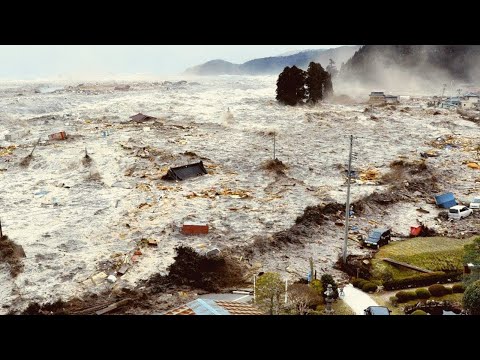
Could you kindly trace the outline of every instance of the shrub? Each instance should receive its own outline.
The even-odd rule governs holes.
[[[417,297],[416,292],[414,291],[407,291],[401,290],[403,291],[399,291],[395,296],[397,297],[399,303],[402,303],[407,302],[411,300],[415,300]]]
[[[377,285],[371,282],[367,282],[363,285],[362,290],[365,292],[375,292],[377,289]]]
[[[456,284],[452,286],[452,289],[453,293],[464,293],[465,291],[465,286],[462,284]]]
[[[431,294],[428,289],[422,288],[416,290],[416,294],[418,299],[427,299],[431,297]]]
[[[389,299],[390,303],[395,307],[397,306],[398,302],[398,298],[395,296],[391,296]]]
[[[443,285],[439,284],[435,284],[428,287],[428,291],[430,292],[432,296],[434,296],[438,297],[443,296],[449,293],[449,290]]]
[[[358,278],[352,281],[353,286],[357,288],[362,289],[364,285],[369,281],[364,279]]]
[[[386,281],[383,283],[385,290],[393,290],[404,289],[414,287],[418,287],[427,286],[438,283],[446,283],[461,280],[463,273],[462,271],[458,271],[446,273],[442,272],[438,272],[422,274],[417,275],[401,279],[389,281]]]
[[[321,281],[317,279],[315,279],[310,282],[310,286],[318,295],[322,295],[324,290],[323,291],[323,287]]]
[[[466,288],[463,299],[463,305],[469,314],[474,315],[480,315],[480,280],[477,280]]]
[[[416,310],[410,315],[428,315],[428,313],[424,312],[426,311],[420,310]]]

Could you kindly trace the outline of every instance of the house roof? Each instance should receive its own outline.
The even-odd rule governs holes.
[[[222,301],[207,299],[197,299],[184,305],[163,313],[163,315],[263,315],[263,313],[253,306],[245,303]]]
[[[202,161],[201,162],[178,167],[170,168],[166,175],[161,178],[167,180],[183,180],[192,177],[203,175],[208,173],[205,168]]]
[[[474,93],[468,93],[463,96],[465,97],[478,97],[480,96]]]
[[[454,194],[450,192],[450,193],[443,194],[441,195],[435,196],[435,200],[437,205],[444,208],[449,208],[453,206],[457,205]]]
[[[156,118],[151,116],[145,115],[141,113],[138,113],[138,114],[131,116],[130,117],[131,120],[135,122],[143,122],[151,120],[155,120]]]

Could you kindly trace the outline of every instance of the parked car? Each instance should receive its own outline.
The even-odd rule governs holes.
[[[450,207],[448,215],[449,219],[454,219],[459,220],[468,216],[472,214],[473,210],[461,205]]]
[[[381,246],[388,244],[388,243],[391,239],[391,233],[390,229],[374,229],[370,234],[366,240],[364,240],[364,246],[374,247],[378,249]]]
[[[480,197],[475,197],[471,203],[470,202],[469,208],[472,209],[480,209]]]
[[[390,315],[391,311],[387,307],[379,306],[371,306],[364,310],[364,315]]]

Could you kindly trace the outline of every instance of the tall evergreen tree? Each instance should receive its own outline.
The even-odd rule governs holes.
[[[280,102],[289,105],[293,106],[299,103],[303,103],[303,101],[306,97],[306,92],[305,83],[307,75],[304,71],[300,69],[295,66],[291,67],[291,68],[287,66],[279,76],[277,83],[277,94],[276,99]]]
[[[312,62],[309,65],[307,72],[306,87],[307,85],[308,102],[316,103],[332,93],[333,93],[333,87],[330,74],[324,70],[321,64]]]

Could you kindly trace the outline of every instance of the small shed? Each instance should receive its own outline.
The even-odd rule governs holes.
[[[394,95],[386,95],[385,98],[385,102],[388,104],[398,104],[399,102],[399,97]]]

